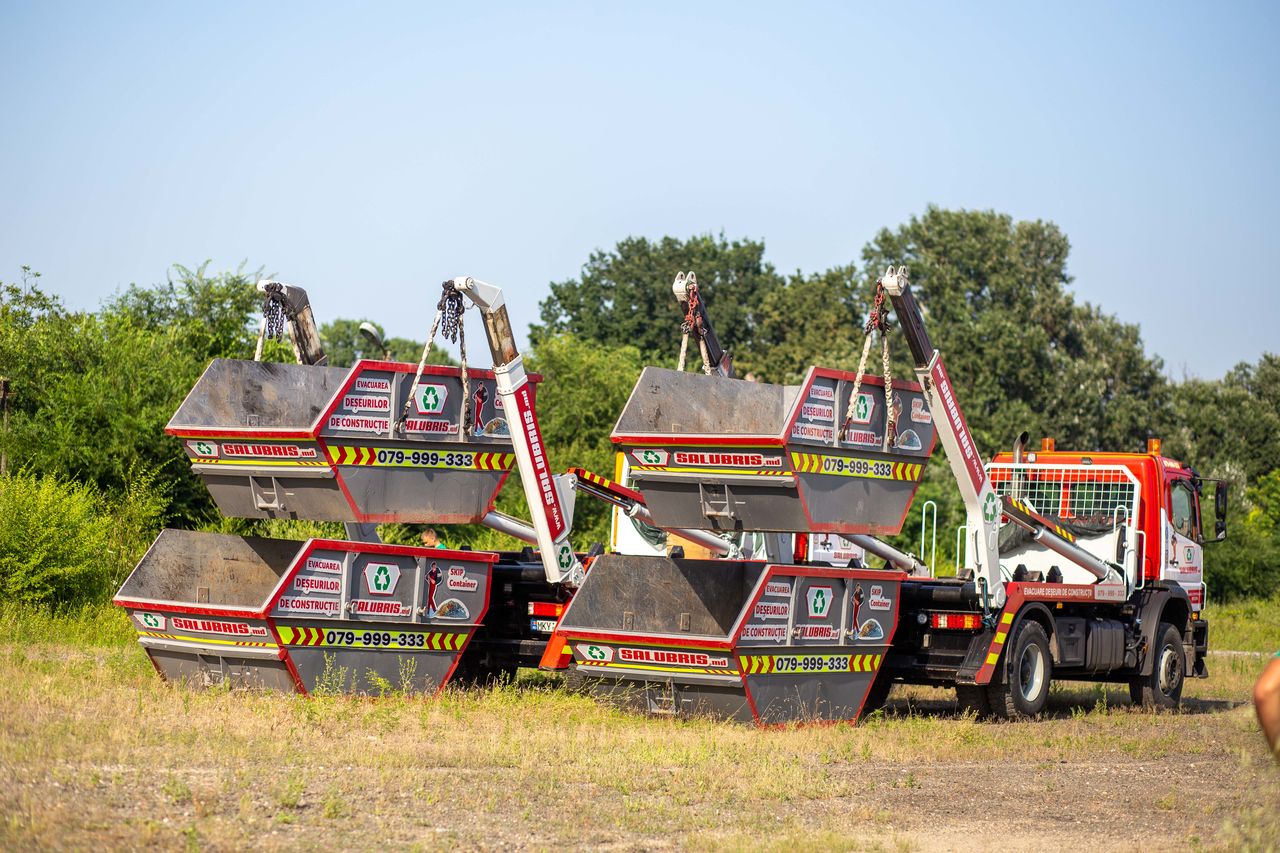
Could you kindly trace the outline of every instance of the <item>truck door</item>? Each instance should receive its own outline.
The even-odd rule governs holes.
[[[1200,610],[1203,603],[1203,554],[1197,494],[1190,480],[1184,479],[1170,480],[1166,511],[1162,516],[1164,565],[1161,578],[1183,585],[1186,590],[1194,610]]]

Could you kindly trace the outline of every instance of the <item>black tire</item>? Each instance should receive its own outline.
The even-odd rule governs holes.
[[[972,685],[959,685],[955,687],[958,701],[958,708],[960,712],[972,711],[980,718],[985,718],[991,716],[991,709],[986,686]]]
[[[987,688],[988,701],[993,715],[1006,719],[1034,718],[1042,712],[1047,702],[1052,674],[1052,660],[1050,654],[1048,637],[1043,627],[1033,619],[1022,619],[1004,648],[1004,652],[991,682]]]
[[[1137,676],[1130,680],[1130,693],[1132,702],[1145,708],[1175,709],[1179,706],[1186,675],[1185,649],[1182,643],[1182,636],[1176,627],[1168,623],[1161,623],[1156,633],[1157,641],[1154,647],[1154,657],[1151,675]]]
[[[892,689],[893,685],[892,679],[882,673],[877,673],[864,702],[861,713],[861,717],[865,717],[882,709],[885,705]]]

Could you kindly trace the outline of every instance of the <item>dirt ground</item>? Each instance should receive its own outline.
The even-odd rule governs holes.
[[[552,681],[530,673],[513,686],[425,698],[317,699],[218,690],[199,692],[160,683],[136,647],[96,650],[0,647],[0,846],[5,849],[542,849],[570,847],[621,850],[707,849],[1024,850],[1276,849],[1280,844],[1280,773],[1267,754],[1245,697],[1263,658],[1214,656],[1212,679],[1191,683],[1182,713],[1154,714],[1131,708],[1126,691],[1079,684],[1056,690],[1046,719],[1015,723],[983,722],[958,713],[950,690],[898,689],[887,712],[861,724],[764,730],[704,720],[682,722],[623,714],[562,690]]]

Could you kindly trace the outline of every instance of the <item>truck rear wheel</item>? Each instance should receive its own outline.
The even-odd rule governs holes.
[[[1130,680],[1130,693],[1133,704],[1148,708],[1176,709],[1180,703],[1186,673],[1185,656],[1181,633],[1173,624],[1161,623],[1157,632],[1157,642],[1151,675],[1138,676]]]
[[[1047,635],[1043,627],[1032,619],[1024,619],[1018,625],[1010,643],[1005,646],[1005,654],[987,691],[991,711],[995,716],[1008,719],[1036,717],[1041,713],[1046,704],[1050,686],[1052,666]]]

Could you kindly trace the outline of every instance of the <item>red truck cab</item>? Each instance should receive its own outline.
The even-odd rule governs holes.
[[[1203,547],[1205,539],[1201,519],[1202,481],[1192,468],[1161,453],[1160,440],[1150,439],[1146,453],[1056,451],[1053,439],[1046,438],[1039,451],[1027,453],[1021,463],[1032,471],[1068,468],[1075,472],[1069,483],[1054,485],[1052,506],[1039,506],[1040,510],[1070,521],[1073,507],[1081,502],[1071,500],[1072,492],[1090,489],[1114,492],[1103,472],[1122,468],[1130,474],[1136,489],[1135,541],[1125,545],[1134,549],[1132,584],[1136,587],[1159,581],[1178,584],[1185,589],[1196,619],[1205,602]],[[991,474],[994,483],[1010,476],[1001,467],[1014,465],[1014,455],[1005,451],[992,459]],[[1114,515],[1125,502],[1108,493],[1093,505]],[[1224,538],[1225,492],[1219,488],[1217,538]],[[1121,563],[1124,554],[1098,555]],[[1100,472],[1091,478],[1090,469]]]

